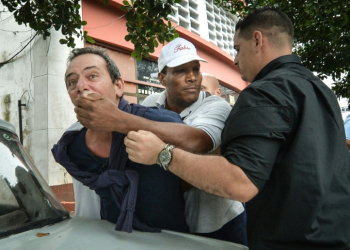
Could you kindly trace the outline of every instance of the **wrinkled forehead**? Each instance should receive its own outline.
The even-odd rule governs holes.
[[[88,54],[83,54],[79,55],[72,59],[68,65],[67,64],[66,75],[70,70],[83,69],[84,69],[88,67],[92,67],[93,66],[102,70],[102,69],[107,67],[107,64],[105,60],[100,56],[95,54],[87,53]]]

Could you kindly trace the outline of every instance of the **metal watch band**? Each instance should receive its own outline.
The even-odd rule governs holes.
[[[168,167],[172,159],[172,151],[175,146],[168,144],[166,144],[162,151],[159,153],[157,161],[157,165],[158,163],[164,170],[168,171]]]
[[[157,159],[156,163],[162,167],[162,165],[160,161],[160,156],[163,150],[165,150],[169,145],[170,144],[166,144],[164,147],[159,153],[157,157]]]
[[[164,165],[163,166],[164,170],[169,171],[169,169],[168,169],[170,164],[172,160],[172,152],[175,147],[174,145],[167,145],[166,149],[164,150],[168,150],[171,156],[171,158],[168,164]]]

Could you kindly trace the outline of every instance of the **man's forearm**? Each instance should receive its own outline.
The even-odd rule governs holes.
[[[190,153],[178,148],[173,148],[173,156],[168,169],[176,175],[190,184],[209,193],[219,196],[244,202],[248,201],[258,193],[258,189],[251,181],[240,167],[230,163],[223,156],[203,155],[199,155]],[[159,154],[166,144],[151,132],[143,130],[138,132],[130,131],[124,141],[129,159],[135,162],[143,164],[151,165],[156,163]]]
[[[78,98],[74,101],[77,118],[81,124],[90,129],[98,131],[115,131],[126,134],[131,131],[136,131],[140,130],[151,131],[164,141],[165,141],[185,150],[197,153],[207,153],[213,149],[213,142],[210,136],[201,129],[194,128],[184,124],[165,122],[158,122],[150,120],[134,115],[130,114],[119,109],[118,106],[107,98],[96,94],[92,94],[82,98]]]
[[[134,131],[143,130],[149,131],[155,134],[162,140],[166,142],[174,145],[187,151],[195,153],[207,153],[213,149],[213,144],[212,140],[208,134],[201,129],[194,128],[190,126],[184,124],[167,122],[157,122],[123,112],[119,112],[122,113],[118,118],[119,122],[115,122],[113,127],[113,131],[117,131],[126,134],[130,131]]]
[[[246,202],[253,198],[258,192],[257,188],[245,174],[241,168],[228,162],[225,158],[220,156],[198,155],[192,154],[176,148],[173,151],[173,159],[169,166],[169,170],[192,185],[209,193],[225,198],[237,200],[242,202]]]

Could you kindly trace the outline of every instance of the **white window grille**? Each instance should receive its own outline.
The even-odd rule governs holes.
[[[235,56],[235,52],[233,48],[233,41],[235,26],[237,19],[235,16],[219,7],[215,6],[214,0],[182,0],[182,3],[173,5],[173,13],[168,18],[175,23],[200,36],[230,54],[231,56]]]

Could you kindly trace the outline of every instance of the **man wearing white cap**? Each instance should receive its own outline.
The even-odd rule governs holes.
[[[202,131],[196,140],[207,146],[207,150],[202,150],[201,153],[207,153],[212,151],[219,147],[221,142],[221,132],[224,126],[224,123],[231,110],[230,105],[224,100],[215,95],[211,96],[201,90],[202,75],[200,71],[200,65],[199,61],[208,62],[197,55],[196,47],[190,42],[182,38],[177,38],[162,48],[158,63],[158,77],[160,82],[166,89],[161,93],[152,94],[145,99],[142,105],[147,106],[156,106],[174,111],[180,115],[184,123]],[[196,233],[201,235],[242,244],[246,244],[245,223],[245,215],[244,208],[241,202],[220,198],[193,187],[185,192],[186,208],[186,219],[192,233]],[[195,147],[187,149],[190,151],[196,151]],[[187,139],[187,143],[191,144],[191,139]]]
[[[79,121],[85,128],[101,131],[115,131],[126,134],[130,131],[137,131],[141,133],[152,132],[162,139],[181,149],[196,153],[207,153],[217,148],[221,142],[221,131],[231,108],[227,102],[216,96],[206,97],[205,93],[200,91],[201,87],[201,77],[199,61],[206,61],[197,55],[196,49],[193,44],[183,38],[178,38],[169,43],[162,49],[159,61],[159,77],[166,90],[157,97],[153,95],[143,103],[168,109],[178,113],[188,125],[176,123],[151,121],[119,110],[117,106],[107,98],[96,93],[85,95],[78,99],[74,100],[75,110]],[[205,234],[210,237],[246,244],[245,217],[244,209],[241,203],[223,199],[201,192],[191,192],[187,193],[187,221],[192,232]],[[169,163],[159,162],[158,164],[166,170]],[[228,236],[224,235],[223,231],[228,232]],[[167,152],[173,148],[166,148]],[[201,206],[204,201],[206,206]]]

